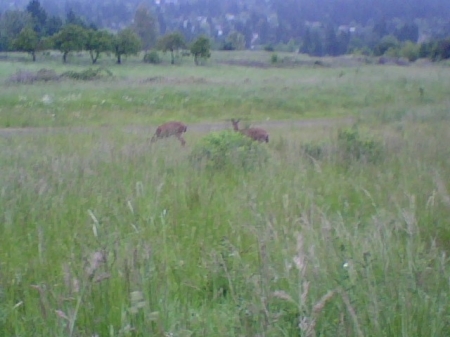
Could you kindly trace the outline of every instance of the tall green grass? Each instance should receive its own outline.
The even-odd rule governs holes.
[[[186,135],[188,145],[184,150],[174,138],[150,144],[147,135],[114,130],[71,134],[32,134],[0,138],[0,336],[357,336],[449,336],[449,268],[450,168],[448,121],[404,122],[400,125],[363,129],[384,145],[385,160],[375,164],[356,162],[346,164],[331,156],[312,161],[303,152],[304,145],[319,140],[336,141],[337,128],[301,130],[271,130],[271,141],[267,145],[271,160],[263,167],[244,172],[238,169],[209,175],[193,166],[187,161],[192,147],[202,135],[191,132]]]

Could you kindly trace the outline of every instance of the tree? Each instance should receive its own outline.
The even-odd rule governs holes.
[[[337,35],[338,51],[338,55],[346,54],[348,52],[351,36],[349,32],[341,32]]]
[[[56,50],[57,49],[63,53],[63,62],[66,63],[68,54],[73,51],[82,51],[87,39],[87,31],[83,27],[76,25],[70,24],[63,27],[60,32],[54,35],[53,39]]]
[[[380,56],[384,54],[390,49],[392,50],[390,51],[396,50],[399,48],[400,44],[396,37],[392,35],[385,35],[379,42],[375,47],[374,50],[374,55],[376,56]]]
[[[27,52],[32,56],[33,62],[36,61],[36,52],[38,48],[39,42],[39,38],[37,33],[30,27],[25,27],[18,36],[13,42],[12,47],[17,51]]]
[[[387,25],[386,19],[382,18],[376,22],[373,28],[373,32],[378,36],[378,39],[380,39],[386,35],[388,34]]]
[[[97,62],[100,54],[104,52],[108,52],[113,50],[113,42],[114,36],[110,33],[104,30],[91,30],[93,29],[87,31],[87,39],[85,45],[85,49],[89,52],[93,65]]]
[[[84,28],[87,28],[87,26],[85,22],[78,16],[75,13],[71,8],[67,13],[66,16],[66,25],[77,25]]]
[[[404,42],[409,41],[416,43],[418,39],[419,35],[419,28],[417,24],[413,23],[406,23],[399,28],[395,30],[394,35],[400,42]]]
[[[9,46],[13,40],[17,38],[21,31],[26,27],[32,27],[32,19],[29,13],[22,11],[15,10],[13,11],[7,11],[1,15],[0,20],[0,34],[4,43]]]
[[[157,24],[157,20],[148,9],[148,8],[144,6],[140,6],[135,12],[133,29],[140,38],[143,49],[147,50],[155,45],[157,37],[158,31]]]
[[[227,38],[227,43],[231,44],[231,45],[233,48],[233,50],[244,50],[245,48],[245,39],[244,35],[236,31],[231,31]]]
[[[328,25],[325,32],[324,49],[325,53],[331,56],[336,56],[338,53],[338,49],[339,49],[337,37],[334,27],[332,25]]]
[[[116,35],[114,39],[114,51],[117,58],[117,63],[121,65],[121,57],[124,55],[130,55],[137,54],[141,49],[141,42],[139,36],[134,32],[132,28],[125,28]]]
[[[57,16],[51,16],[48,20],[47,18],[45,29],[45,33],[47,36],[51,36],[59,32],[61,29],[63,25],[63,22],[61,18]]]
[[[45,27],[47,20],[47,14],[44,8],[43,8],[38,0],[31,0],[28,5],[27,4],[26,10],[31,16],[33,20],[33,27],[34,31],[40,35],[44,34]]]
[[[446,38],[448,39],[442,39],[438,41],[435,43],[431,53],[432,60],[436,61],[441,60],[450,59],[450,38]]]
[[[322,56],[323,54],[323,48],[322,39],[318,30],[316,29],[312,29],[307,28],[305,32],[305,36],[304,36],[302,44],[299,50],[299,52],[308,54],[309,55],[318,56]]]
[[[205,60],[211,56],[211,51],[210,53],[211,45],[210,40],[206,37],[205,36],[201,36],[191,45],[190,50],[191,53],[194,57],[194,61],[196,65],[199,65],[199,59],[201,59]]]
[[[414,62],[415,61],[419,58],[419,54],[420,46],[410,41],[406,41],[400,50],[400,55],[403,57],[407,58],[410,62]]]
[[[162,38],[159,39],[157,44],[157,48],[165,53],[165,52],[170,51],[171,55],[171,64],[175,64],[175,57],[174,52],[186,47],[186,44],[184,40],[184,36],[179,32],[175,32],[164,35]]]
[[[313,43],[311,35],[311,32],[309,28],[307,28],[305,32],[305,34],[303,40],[299,49],[299,53],[309,54],[312,48]]]

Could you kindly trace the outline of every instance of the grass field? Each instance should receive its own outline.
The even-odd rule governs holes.
[[[0,127],[115,125],[153,125],[172,118],[181,119],[189,123],[220,120],[238,117],[259,121],[268,119],[287,120],[324,117],[359,116],[366,113],[384,114],[388,118],[413,112],[434,109],[447,111],[450,67],[404,67],[371,65],[356,67],[326,67],[268,68],[229,66],[220,62],[228,60],[240,60],[245,57],[250,58],[250,53],[235,54],[240,56],[221,55],[215,56],[206,67],[195,67],[191,59],[185,60],[182,65],[173,66],[166,64],[159,66],[145,65],[136,58],[131,58],[122,65],[115,65],[113,59],[105,59],[98,65],[107,67],[113,74],[114,78],[88,82],[67,80],[62,82],[10,85],[4,81],[18,70],[36,71],[42,68],[53,68],[58,74],[68,70],[80,70],[90,66],[88,58],[75,59],[66,65],[62,64],[60,57],[39,61],[35,64],[15,61],[14,55],[0,63]],[[255,62],[265,57],[269,66],[270,53],[254,53]],[[424,93],[423,97],[418,94],[421,87]]]
[[[109,66],[117,78],[109,81],[0,85],[0,127],[49,126],[86,126],[82,132],[0,132],[0,336],[309,336],[449,336],[450,170],[450,82],[448,67],[393,67],[369,65],[356,68],[251,68],[228,66],[212,60],[208,66],[147,66],[132,60],[121,66]],[[265,121],[271,142],[259,146],[267,151],[268,161],[250,170],[234,167],[212,171],[193,166],[189,155],[209,132],[198,126],[238,116],[254,124]],[[199,127],[186,133],[186,149],[172,138],[149,145],[149,132],[156,123],[176,117]],[[339,124],[304,127],[274,127],[268,121],[354,116],[362,141],[349,131],[343,142]],[[35,64],[8,60],[0,62],[1,81],[20,69],[54,68],[58,72],[86,67],[82,64],[64,66],[48,60]],[[360,149],[379,154],[372,162],[360,158]],[[160,80],[142,83],[142,79],[158,76]],[[132,125],[151,126],[147,129],[124,128]],[[51,102],[43,103],[42,96],[51,95]],[[111,125],[106,129],[92,126]]]

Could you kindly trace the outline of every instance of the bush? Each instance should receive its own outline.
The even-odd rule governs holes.
[[[240,169],[249,170],[263,165],[267,162],[269,155],[264,145],[254,141],[238,132],[230,130],[214,132],[207,135],[196,145],[190,155],[189,160],[193,165],[210,170],[216,171],[232,169]]]
[[[391,48],[387,49],[383,55],[389,57],[394,58],[398,58],[400,55],[400,51],[398,47],[389,47]]]
[[[420,49],[419,45],[416,44],[410,41],[407,41],[402,47],[400,51],[400,56],[406,58],[411,62],[412,62],[416,61],[419,57],[419,53]]]
[[[315,142],[307,142],[309,143],[302,144],[301,149],[302,153],[311,159],[318,160],[324,159],[326,156],[330,154],[330,145],[324,142],[317,143]]]
[[[352,127],[339,130],[337,140],[338,150],[341,158],[345,161],[361,161],[367,163],[376,163],[383,159],[384,149],[382,144],[377,140],[367,137],[362,137],[359,131],[356,127]]]
[[[219,49],[226,51],[231,51],[235,50],[235,48],[232,42],[224,42],[221,48]]]
[[[145,54],[143,60],[144,63],[158,64],[161,63],[161,59],[157,51],[152,51],[150,52]]]
[[[96,69],[90,68],[79,72],[73,71],[68,71],[61,74],[62,77],[66,77],[77,80],[82,80],[86,81],[89,80],[93,80],[101,78],[105,76],[113,76],[112,72],[105,68],[100,67]]]
[[[42,68],[35,73],[30,71],[26,71],[20,70],[18,71],[7,79],[7,83],[14,83],[31,84],[35,82],[44,81],[59,81],[60,77],[54,70]]]
[[[374,55],[376,56],[380,56],[385,54],[389,49],[394,50],[398,49],[400,45],[400,44],[397,38],[391,35],[387,35],[382,38],[375,47],[374,50]]]
[[[278,62],[278,55],[275,53],[271,55],[271,63],[274,64]]]

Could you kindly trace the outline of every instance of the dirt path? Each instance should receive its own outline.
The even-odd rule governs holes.
[[[104,126],[94,127],[88,126],[90,127],[37,127],[15,128],[0,128],[0,136],[8,137],[10,136],[36,134],[55,133],[78,133],[100,131],[106,131],[110,129],[114,129],[117,127]],[[330,118],[288,121],[267,121],[252,123],[252,126],[256,126],[271,129],[293,127],[306,128],[304,127],[331,126],[352,123],[354,119],[350,117],[345,118]],[[207,132],[227,129],[231,129],[231,122],[223,121],[218,123],[196,123],[188,124],[188,131]],[[155,126],[125,126],[121,129],[126,132],[137,133],[143,132],[150,133],[154,132]]]

